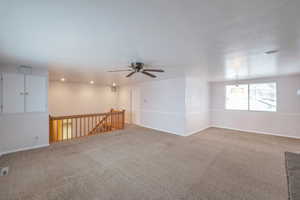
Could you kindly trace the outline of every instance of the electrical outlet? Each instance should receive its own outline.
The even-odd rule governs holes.
[[[2,167],[4,168],[0,168],[0,176],[4,176],[8,175],[9,169],[9,167]]]

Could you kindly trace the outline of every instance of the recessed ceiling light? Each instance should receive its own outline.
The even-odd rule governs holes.
[[[90,84],[94,84],[94,81],[92,80],[91,79]]]
[[[269,55],[270,54],[274,54],[279,52],[279,50],[269,50],[271,51],[266,51],[265,54]]]
[[[60,81],[64,82],[65,80],[65,78],[61,78]]]

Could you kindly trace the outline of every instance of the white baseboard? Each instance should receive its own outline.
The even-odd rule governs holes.
[[[300,137],[296,136],[292,136],[286,135],[277,134],[266,132],[251,130],[244,129],[240,129],[229,127],[220,126],[216,125],[212,125],[209,127],[215,128],[219,128],[232,130],[245,132],[257,134],[268,135],[283,137],[295,139],[300,139]]]
[[[49,146],[49,144],[45,144],[41,145],[38,145],[30,147],[26,147],[12,150],[4,152],[2,152],[1,151],[0,156],[8,154],[17,152],[30,150],[35,149],[41,148]]]
[[[186,134],[185,136],[190,136],[194,134],[198,133],[207,129],[211,127],[212,126],[207,126],[203,128],[196,131],[192,131],[192,132]]]
[[[172,134],[179,136],[184,136],[184,137],[192,135],[200,132],[208,128],[210,128],[210,126],[205,127],[196,131],[193,131],[189,133],[185,133],[181,134],[176,132],[174,132],[167,130],[155,128],[148,126],[147,126],[143,124],[135,124],[135,125],[150,129],[156,130],[158,131],[167,133]]]
[[[152,129],[158,131],[167,133],[172,134],[179,136],[183,136],[185,135],[176,132],[172,132],[168,130],[161,129],[155,128],[141,124],[135,124],[135,125],[150,129]]]

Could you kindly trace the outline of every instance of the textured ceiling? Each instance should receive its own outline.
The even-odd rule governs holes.
[[[74,0],[28,0],[24,1],[14,0],[1,0],[0,5],[0,60],[2,64],[26,65],[49,68],[51,79],[58,80],[63,76],[72,81],[87,81],[92,79],[99,83],[110,83],[114,81],[120,83],[126,83],[128,79],[123,78],[127,73],[113,74],[105,71],[119,68],[127,65],[132,61],[141,61],[153,66],[163,66],[166,72],[161,78],[166,78],[180,76],[187,70],[191,68],[208,68],[211,81],[239,78],[247,78],[300,73],[300,66],[299,62],[300,54],[300,0],[294,0],[184,0],[110,0],[104,1],[96,0],[92,1]],[[148,78],[139,74],[128,80],[139,81],[148,80]],[[267,55],[263,52],[279,48],[280,53]]]

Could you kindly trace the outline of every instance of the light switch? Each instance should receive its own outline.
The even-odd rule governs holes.
[[[297,92],[297,96],[300,96],[300,89],[298,89]]]

